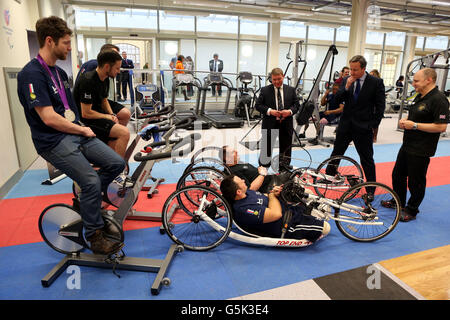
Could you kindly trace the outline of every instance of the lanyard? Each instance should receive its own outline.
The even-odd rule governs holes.
[[[52,73],[47,64],[39,54],[35,57],[49,74],[53,83],[54,84],[61,99],[64,105],[65,110],[69,110],[70,108],[67,98],[64,85],[63,84],[60,77],[58,70],[56,68],[56,73],[58,78],[59,84],[59,86],[57,83],[55,78]]]

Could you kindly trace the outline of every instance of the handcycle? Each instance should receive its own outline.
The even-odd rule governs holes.
[[[162,214],[163,227],[173,242],[187,249],[197,251],[206,251],[218,246],[229,237],[235,240],[250,244],[278,247],[296,248],[311,245],[311,241],[304,239],[273,238],[256,234],[234,223],[232,208],[218,191],[202,185],[190,185],[175,191],[167,199],[163,207]],[[356,241],[367,242],[378,240],[386,236],[393,231],[398,222],[400,215],[400,202],[395,192],[387,186],[377,182],[366,182],[355,185],[346,190],[339,199],[332,199],[313,194],[296,181],[292,181],[283,186],[282,199],[293,206],[304,205],[309,213],[322,220],[334,220],[339,231],[348,238]],[[381,205],[381,201],[393,198],[395,205],[393,209],[386,208]],[[374,190],[374,198],[371,202],[367,198],[366,187]],[[232,229],[233,225],[237,228]]]
[[[116,268],[137,271],[158,273],[151,287],[151,293],[157,295],[163,285],[170,285],[170,280],[165,275],[175,254],[183,250],[182,246],[171,245],[164,259],[152,259],[127,257],[123,250],[108,256],[95,254],[89,254],[81,251],[89,248],[89,244],[84,235],[83,222],[79,212],[76,207],[65,204],[53,204],[43,210],[39,218],[39,231],[45,243],[58,252],[67,255],[40,281],[44,287],[49,287],[68,265],[75,265],[108,268],[112,268],[113,273],[117,275]],[[133,175],[134,186],[123,193],[123,200],[116,211],[103,211],[103,217],[108,236],[111,240],[124,242],[123,222],[130,213],[132,207],[149,176],[156,161],[173,157],[180,157],[194,151],[195,141],[200,138],[200,134],[193,134],[184,138],[168,139],[176,129],[192,124],[188,121],[181,125],[173,126],[164,134],[162,141],[152,143],[147,146],[153,150],[144,156],[140,151],[133,158],[140,163]]]
[[[364,175],[361,166],[352,158],[340,155],[330,157],[320,163],[317,168],[303,167],[295,168],[290,172],[289,180],[296,180],[307,188],[314,190],[317,195],[329,198],[336,199],[340,198],[343,193],[351,187],[364,182]],[[178,180],[177,189],[187,185],[198,184],[208,185],[217,189],[220,182],[226,175],[231,174],[231,170],[227,165],[223,163],[218,154],[222,152],[222,148],[213,146],[206,146],[194,153],[189,164],[186,168],[181,178]],[[272,162],[273,167],[277,167],[278,159],[277,155]],[[327,168],[335,172],[332,174],[326,174]],[[309,166],[312,162],[310,154],[305,150],[310,157]]]

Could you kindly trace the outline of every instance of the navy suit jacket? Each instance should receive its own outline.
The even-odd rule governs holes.
[[[276,100],[274,87],[273,83],[267,86],[262,88],[259,96],[255,104],[255,108],[263,115],[262,128],[274,128],[277,122],[276,118],[272,116],[268,116],[267,112],[269,108],[276,110]],[[283,110],[292,110],[292,115],[281,122],[284,123],[289,127],[293,127],[292,116],[298,112],[300,106],[299,103],[299,99],[293,87],[283,84]]]
[[[385,108],[385,87],[382,79],[374,77],[366,73],[366,78],[356,101],[353,94],[356,83],[355,81],[348,90],[345,90],[346,83],[349,77],[344,78],[338,91],[335,97],[337,103],[344,103],[344,109],[340,119],[339,130],[350,130],[353,128],[359,131],[368,131],[378,127],[382,119]]]

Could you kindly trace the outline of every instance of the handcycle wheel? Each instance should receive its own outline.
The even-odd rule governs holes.
[[[191,159],[190,163],[192,164],[196,160],[199,158],[214,158],[221,161],[220,155],[222,151],[222,147],[210,146],[206,146],[195,152]]]
[[[212,167],[223,172],[228,175],[232,173],[229,167],[220,160],[215,158],[203,157],[194,160],[186,167],[183,173],[183,174],[197,167]]]
[[[81,216],[70,206],[65,204],[53,204],[44,209],[39,218],[38,227],[39,225],[39,231],[44,241],[53,249],[64,254],[68,254],[77,253],[83,249],[83,246],[59,234],[60,229],[64,226],[75,223],[81,220]]]
[[[222,196],[216,191],[207,187],[206,186],[188,186],[176,191],[169,196],[164,204],[162,212],[162,222],[168,236],[176,243],[187,249],[197,251],[204,251],[209,250],[218,246],[227,238],[232,226],[231,208]],[[196,204],[192,203],[191,199],[195,199]]]
[[[177,183],[176,189],[178,190],[185,186],[192,185],[197,185],[209,187],[219,191],[221,181],[226,177],[225,173],[213,167],[200,166],[192,168],[184,173]]]
[[[364,182],[364,175],[361,166],[353,159],[346,156],[339,155],[337,156],[333,156],[325,160],[317,167],[315,176],[313,181],[315,185],[314,189],[317,195],[332,199],[339,199],[347,190],[353,186]],[[332,171],[327,175],[327,170]]]
[[[396,193],[389,187],[383,184],[376,182],[367,182],[354,186],[347,190],[338,201],[340,205],[340,209],[335,209],[334,215],[336,219],[343,219],[346,221],[336,220],[337,227],[344,236],[355,241],[366,242],[374,241],[382,238],[389,234],[395,227],[399,221],[401,208],[400,201]],[[381,205],[381,201],[386,201],[391,199],[395,200],[395,208],[386,208]],[[368,202],[366,198],[368,188],[374,190],[374,201]]]

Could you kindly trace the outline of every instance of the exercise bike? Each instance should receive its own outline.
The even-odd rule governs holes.
[[[170,285],[170,280],[165,275],[175,254],[184,250],[181,246],[172,245],[164,259],[160,260],[128,257],[123,250],[117,253],[108,256],[104,255],[90,254],[81,252],[85,249],[89,249],[89,244],[84,236],[82,219],[76,207],[65,204],[53,204],[42,211],[38,224],[40,233],[44,241],[53,249],[66,255],[41,281],[44,287],[50,286],[68,265],[88,266],[106,268],[112,268],[114,274],[118,275],[116,269],[122,269],[158,273],[151,287],[151,292],[154,296],[159,293],[162,285]],[[194,151],[195,141],[201,138],[200,134],[192,134],[183,139],[179,138],[171,140],[169,138],[175,130],[191,125],[190,120],[189,118],[181,124],[178,124],[169,129],[163,136],[163,141],[151,143],[147,147],[153,149],[146,156],[139,152],[133,158],[140,163],[133,174],[132,178],[135,183],[124,195],[123,200],[116,211],[103,211],[103,218],[105,222],[105,229],[108,230],[109,238],[115,241],[124,242],[123,223],[130,211],[151,172],[153,166],[156,161],[173,157],[180,157]]]

